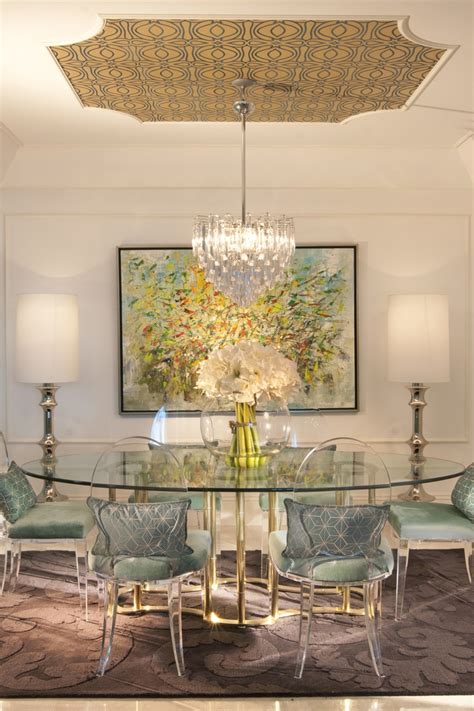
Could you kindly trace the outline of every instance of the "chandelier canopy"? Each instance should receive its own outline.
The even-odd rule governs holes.
[[[241,98],[234,103],[233,107],[241,122],[241,162],[242,184],[242,208],[240,218],[227,214],[221,215],[195,216],[192,245],[200,267],[204,270],[206,278],[220,291],[237,304],[244,307],[248,306],[282,279],[291,261],[295,247],[293,219],[285,216],[272,216],[268,214],[261,216],[252,216],[246,212],[246,121],[255,106],[245,98],[245,90],[256,82],[249,79],[240,79],[232,82],[241,92]]]

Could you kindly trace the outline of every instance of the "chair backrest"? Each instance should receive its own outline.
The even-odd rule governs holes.
[[[175,412],[170,411],[167,405],[163,405],[155,414],[150,433],[150,439],[170,447],[174,445],[183,444],[185,441],[185,437],[189,428],[183,427],[183,418],[177,417]]]
[[[391,485],[390,478],[387,468],[379,454],[365,442],[352,438],[342,437],[328,440],[315,447],[306,455],[297,472],[294,485],[294,491],[295,495],[299,492],[303,493],[309,489],[331,490],[336,492],[336,504],[359,503],[375,503],[377,492],[381,494],[383,501],[390,500],[391,496]]]
[[[8,472],[9,467],[10,463],[6,441],[3,432],[0,431],[0,474]]]
[[[128,437],[117,442],[100,456],[94,469],[91,484],[91,495],[87,502],[93,513],[100,531],[92,552],[97,555],[128,557],[159,556],[173,558],[192,552],[186,542],[187,533],[186,518],[191,501],[186,497],[187,489],[182,470],[173,454],[163,445],[146,437]],[[106,501],[94,496],[94,488],[105,485],[113,488],[136,489],[135,501],[131,503]],[[158,485],[167,495],[158,502],[147,502],[145,496],[141,499],[137,494],[141,491],[146,494],[148,486]]]
[[[383,528],[388,518],[389,504],[375,504],[375,493],[381,491],[384,501],[390,500],[390,478],[386,467],[379,455],[366,443],[350,438],[336,438],[325,442],[311,450],[302,462],[295,479],[293,498],[284,499],[288,518],[288,541],[286,554],[290,557],[352,557],[363,556],[371,560],[377,553]],[[315,490],[320,494],[335,492],[334,504],[319,504],[316,495],[311,503],[306,502],[304,494]]]
[[[187,493],[187,487],[182,468],[173,454],[166,446],[148,437],[135,436],[121,439],[102,453],[95,465],[91,481],[91,496],[94,487],[106,486],[113,488],[133,489],[146,492],[148,486],[155,485],[164,491],[172,493],[174,492]]]

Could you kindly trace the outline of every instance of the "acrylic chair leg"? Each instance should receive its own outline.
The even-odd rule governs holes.
[[[103,630],[100,657],[99,664],[97,672],[97,676],[103,676],[109,661],[112,649],[113,639],[115,630],[118,596],[118,583],[114,581],[106,581],[104,591],[104,611]]]
[[[399,542],[397,557],[396,586],[395,611],[395,619],[400,620],[402,616],[403,612],[404,597],[406,578],[409,556],[409,541],[405,539],[401,539]]]
[[[381,678],[385,677],[383,669],[382,659],[379,638],[380,616],[379,595],[379,586],[377,582],[373,582],[364,584],[364,607],[366,628],[371,658],[376,674]]]
[[[11,555],[11,565],[10,570],[9,591],[14,592],[16,588],[17,583],[20,569],[21,561],[21,541],[12,542]]]
[[[5,587],[6,580],[9,563],[9,549],[5,546],[3,557],[3,566],[1,584],[0,591],[0,595],[3,595]]]
[[[99,606],[102,604],[100,603],[105,604],[105,591],[106,585],[104,579],[97,577],[96,578],[96,587],[97,605]]]
[[[377,582],[377,592],[376,590],[377,598],[377,602],[378,614],[381,620],[382,616],[382,612],[383,610],[382,603],[382,592],[383,590],[382,585],[382,581]]]
[[[87,545],[85,541],[76,541],[75,546],[76,569],[77,573],[77,581],[80,604],[82,610],[86,621],[88,620],[88,575],[87,552]],[[81,563],[81,557],[82,559],[82,566]]]
[[[470,583],[472,584],[473,559],[473,550],[474,544],[472,541],[464,542],[464,550],[465,562],[468,578]]]
[[[299,679],[302,678],[310,637],[312,621],[312,613],[314,597],[314,585],[310,583],[308,597],[306,598],[304,590],[304,586],[302,583],[300,594],[300,624],[299,633],[298,652],[294,676]]]
[[[170,627],[171,638],[173,650],[178,676],[182,676],[185,672],[185,668],[183,646],[182,625],[181,602],[181,581],[171,581],[168,586],[168,603]]]

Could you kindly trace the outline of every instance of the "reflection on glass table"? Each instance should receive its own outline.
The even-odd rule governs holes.
[[[183,467],[188,489],[193,491],[240,492],[292,492],[295,475],[305,456],[311,451],[312,447],[288,447],[262,467],[255,469],[239,469],[226,466],[223,459],[216,460],[203,445],[168,445]],[[389,474],[392,486],[408,486],[416,480],[428,483],[457,477],[464,472],[464,465],[453,461],[428,457],[422,465],[412,465],[407,454],[379,452]],[[162,473],[124,471],[119,473],[102,471],[94,482],[95,486],[115,489],[160,491],[168,489],[166,478]],[[90,486],[92,473],[100,453],[88,453],[58,456],[54,465],[54,480],[58,482]],[[34,460],[23,465],[23,469],[32,477],[43,479],[52,474],[49,467],[46,474],[41,460]],[[311,482],[308,491],[328,490],[322,479],[319,483]],[[358,489],[357,478],[345,485],[350,489]],[[384,488],[385,482],[374,480],[373,489]]]
[[[271,565],[266,579],[245,577],[245,494],[252,492],[267,492],[269,508],[269,533],[277,529],[278,494],[292,494],[298,469],[312,447],[289,447],[260,467],[240,469],[227,466],[224,458],[216,458],[202,445],[179,445],[169,446],[184,471],[188,492],[205,492],[206,502],[204,525],[211,533],[213,543],[208,565],[208,578],[204,598],[204,617],[212,623],[246,625],[272,624],[284,614],[295,614],[295,611],[281,611],[278,607],[278,587]],[[235,582],[237,589],[237,617],[224,619],[216,610],[213,594],[220,582],[216,572],[216,496],[218,492],[235,493],[235,532],[237,559]],[[137,499],[145,500],[148,492],[173,490],[165,470],[144,464],[110,470],[104,469],[95,473],[94,486],[109,489],[110,498],[115,498],[118,490],[133,490]],[[411,485],[415,481],[433,482],[456,477],[463,473],[464,465],[455,462],[429,457],[423,464],[416,467],[410,462],[408,454],[379,453],[388,471],[392,487]],[[370,485],[358,475],[357,462],[339,461],[339,477],[328,476],[323,472],[308,472],[306,488],[307,492],[328,491],[352,492],[351,496],[356,500],[358,491],[369,492],[369,500],[383,502],[387,492],[387,480],[376,471]],[[82,454],[58,456],[54,468],[54,481],[90,486],[92,474],[99,455],[95,452]],[[245,591],[248,584],[256,582],[267,586],[270,594],[270,614],[265,617],[254,618],[247,616]],[[51,477],[51,469],[45,472],[40,459],[23,464],[24,470],[31,476],[42,479]],[[323,609],[327,612],[355,612],[347,598],[340,607]]]

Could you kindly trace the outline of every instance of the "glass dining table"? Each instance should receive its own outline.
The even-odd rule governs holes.
[[[212,544],[204,586],[202,616],[211,623],[248,626],[273,624],[280,617],[299,613],[293,609],[279,609],[279,584],[275,569],[269,562],[267,578],[249,578],[246,574],[245,500],[248,493],[264,493],[268,495],[268,531],[277,530],[279,494],[293,494],[296,472],[312,447],[288,447],[265,465],[254,469],[237,469],[226,466],[223,459],[215,458],[203,445],[189,444],[178,444],[169,446],[183,470],[189,493],[201,492],[205,495],[204,526],[211,534]],[[421,463],[412,463],[408,454],[379,452],[387,470],[391,487],[425,484],[458,477],[466,468],[458,462],[436,458],[427,458]],[[91,487],[94,469],[100,454],[91,452],[58,456],[54,463],[45,464],[39,459],[22,464],[24,470],[29,476],[58,484],[65,483]],[[236,563],[235,578],[220,579],[217,574],[216,497],[217,493],[232,493],[235,497],[235,531]],[[121,468],[119,472],[100,469],[95,474],[92,486],[108,490],[110,500],[116,500],[119,492],[133,491],[138,500],[145,500],[150,492],[169,491],[174,488],[163,478]],[[355,475],[330,486],[322,479],[312,478],[305,491],[312,492],[351,492],[352,497],[356,498],[358,488],[372,502],[386,500],[391,497],[386,477],[381,478],[376,472],[372,483],[360,485]],[[269,614],[262,617],[248,616],[247,611],[247,588],[250,583],[263,585],[269,593]],[[235,583],[237,613],[235,617],[225,617],[219,614],[216,593],[221,583]],[[344,591],[340,605],[314,609],[319,612],[361,614],[361,608],[351,606],[350,591]],[[141,590],[137,589],[133,595],[132,612],[139,612],[143,608]],[[196,608],[182,609],[196,615]]]

